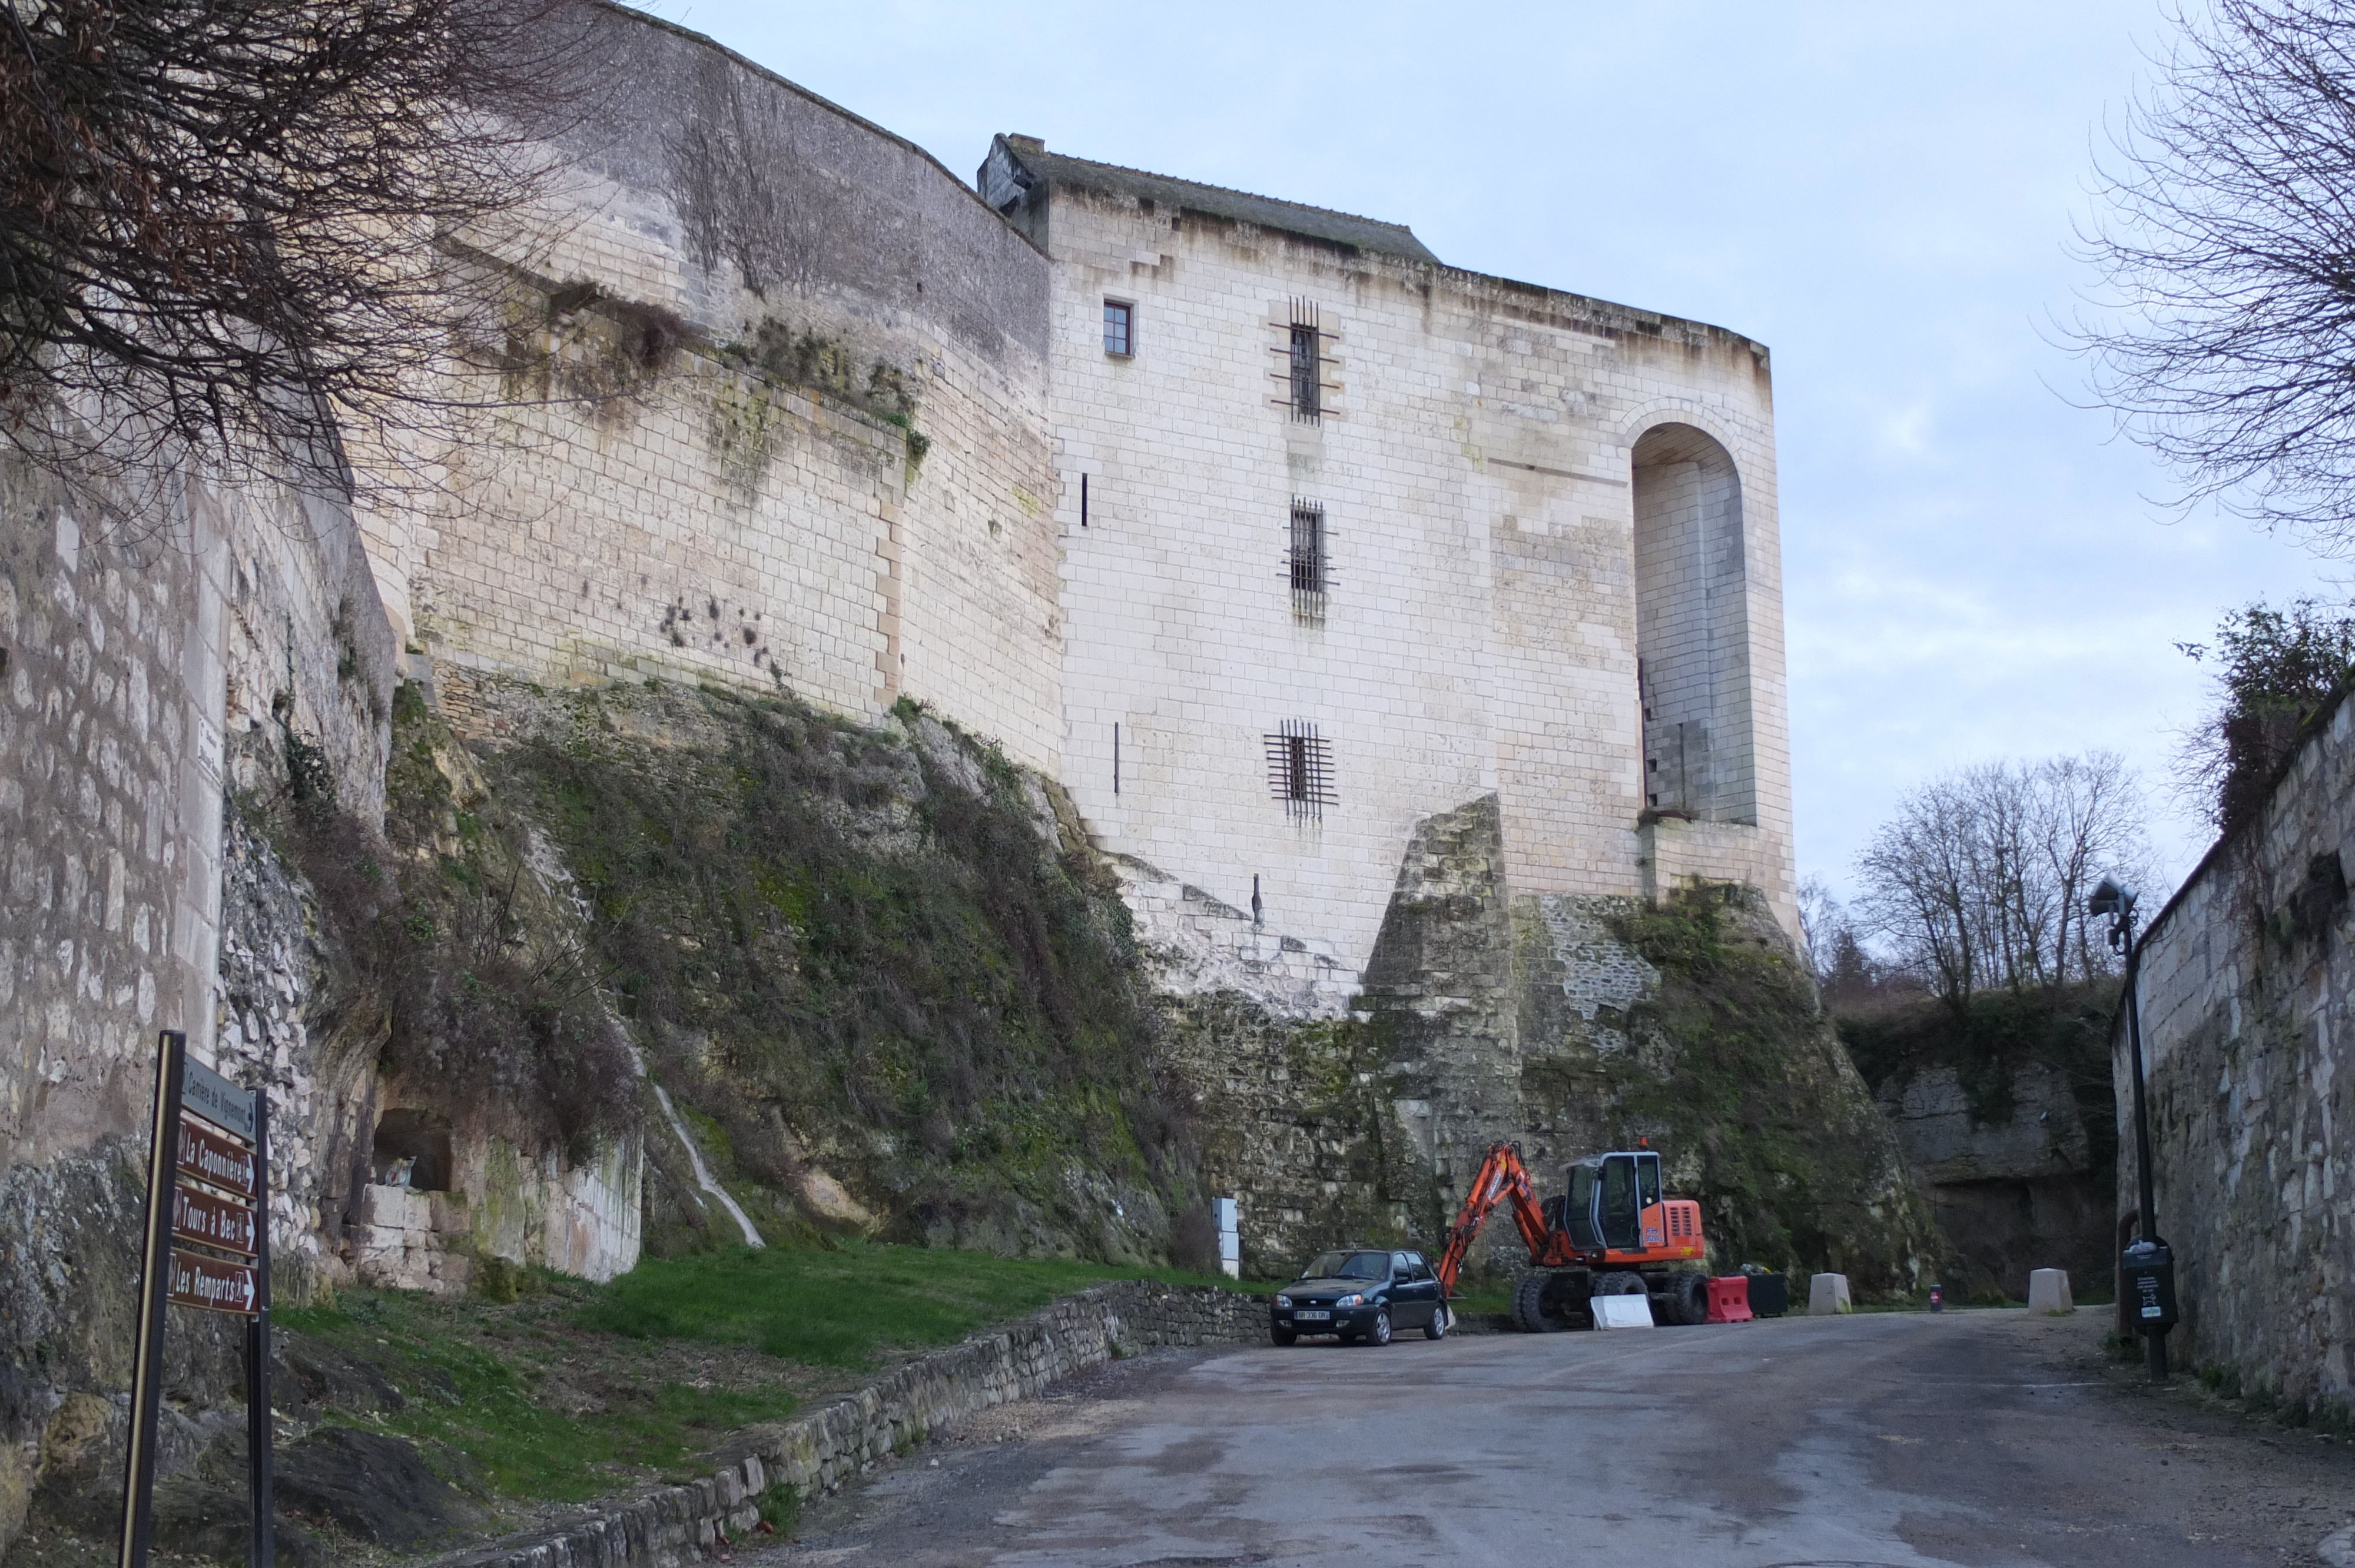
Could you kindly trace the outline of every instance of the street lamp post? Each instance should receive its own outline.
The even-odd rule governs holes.
[[[2152,1382],[2163,1382],[2169,1376],[2165,1335],[2177,1320],[2171,1251],[2157,1231],[2155,1207],[2155,1187],[2137,995],[2139,948],[2135,938],[2136,890],[2115,878],[2105,876],[2087,904],[2089,916],[2110,918],[2109,944],[2125,958],[2122,1001],[2128,1025],[2139,1194],[2137,1243],[2126,1249],[2119,1270],[2119,1290],[2127,1296],[2137,1328],[2145,1340],[2147,1362]]]

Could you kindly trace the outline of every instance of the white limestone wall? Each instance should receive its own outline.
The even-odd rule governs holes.
[[[367,531],[389,611],[406,637],[446,662],[561,683],[659,675],[791,691],[831,709],[873,720],[905,693],[1000,743],[1020,762],[1052,772],[1059,762],[1061,655],[1053,514],[1056,475],[1045,424],[1044,258],[922,151],[685,31],[616,10],[603,20],[618,70],[558,156],[565,170],[539,217],[496,238],[495,251],[516,270],[500,386],[475,389],[509,403],[411,462],[430,482],[370,510]],[[914,398],[908,422],[929,448],[916,463],[903,429],[816,385],[746,369],[741,352],[766,333],[838,347],[859,390],[878,366]],[[644,372],[619,356],[638,306],[668,311],[691,334],[677,355]],[[546,303],[558,286],[593,283],[602,299],[554,315]]]
[[[1728,454],[1712,439],[1688,425],[1657,426],[1638,441],[1634,456],[1637,625],[1644,723],[1644,799],[1649,808],[1706,821],[1755,824],[1757,806],[1751,733],[1751,683],[1746,634],[1748,604],[1741,487]]]
[[[1363,967],[1414,821],[1493,789],[1501,796],[1508,882],[1516,893],[1637,894],[1657,877],[1646,863],[1630,455],[1641,434],[1665,422],[1690,425],[1723,445],[1741,478],[1740,562],[1757,821],[1679,843],[1677,872],[1758,881],[1795,930],[1770,385],[1763,351],[1730,334],[1496,280],[1337,249],[1059,186],[1051,199],[1053,407],[1062,491],[1066,787],[1104,843],[1240,909],[1259,876],[1266,924]],[[1338,800],[1315,825],[1296,822],[1271,794],[1262,739],[1287,719],[1313,721],[1331,744]],[[1321,626],[1295,620],[1286,573],[1289,505],[1295,495],[1324,505],[1335,581]],[[1304,426],[1280,403],[1291,300],[1313,301],[1327,332],[1327,417]],[[1099,323],[1106,297],[1135,304],[1135,356],[1105,355]]]

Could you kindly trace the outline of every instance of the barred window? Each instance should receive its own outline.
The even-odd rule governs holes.
[[[1296,619],[1305,624],[1323,621],[1330,579],[1325,513],[1319,503],[1296,498],[1292,502],[1288,564],[1293,609]]]
[[[1287,720],[1281,724],[1278,732],[1264,736],[1271,797],[1284,802],[1287,815],[1299,821],[1320,821],[1324,807],[1338,804],[1334,788],[1329,743],[1319,735],[1315,725],[1305,721]]]
[[[1103,346],[1107,355],[1124,357],[1133,355],[1133,306],[1129,303],[1107,300],[1103,303]]]
[[[1313,304],[1295,302],[1289,341],[1289,380],[1291,410],[1295,419],[1311,423],[1319,421],[1321,411],[1321,370],[1320,334]]]

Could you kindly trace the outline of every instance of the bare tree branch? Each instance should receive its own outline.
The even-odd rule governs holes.
[[[2269,526],[2283,526],[2328,554],[2355,549],[2355,0],[2216,0],[2201,17],[2176,10],[2177,37],[2156,87],[2133,107],[2097,181],[2108,215],[2080,240],[2108,282],[2106,324],[2081,325],[2071,336],[2090,360],[2096,396],[2177,472],[2186,503],[2212,498]]]
[[[593,18],[583,0],[377,0],[324,6],[308,0],[6,0],[0,4],[0,438],[42,461],[135,465],[192,456],[226,469],[260,468],[342,485],[341,430],[386,440],[450,399],[449,357],[487,302],[489,280],[457,261],[448,241],[517,219],[549,176],[545,142],[582,79]]]

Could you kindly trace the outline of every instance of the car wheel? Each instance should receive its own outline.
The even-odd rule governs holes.
[[[1392,1340],[1392,1326],[1390,1315],[1386,1308],[1377,1310],[1366,1337],[1370,1342],[1378,1346],[1387,1346]]]
[[[1297,1337],[1296,1330],[1277,1326],[1271,1328],[1271,1338],[1273,1344],[1280,1347],[1290,1346],[1295,1343]]]
[[[1426,1340],[1438,1340],[1444,1337],[1451,1324],[1452,1319],[1451,1310],[1444,1302],[1435,1308],[1433,1317],[1423,1331]]]

